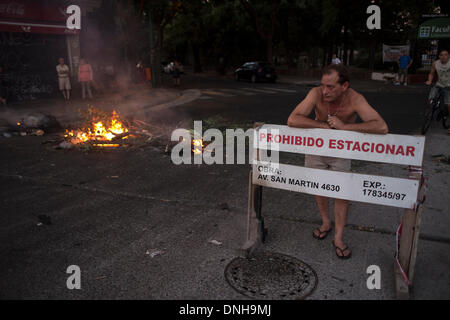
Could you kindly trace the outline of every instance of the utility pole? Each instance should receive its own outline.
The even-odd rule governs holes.
[[[150,58],[151,74],[151,78],[152,86],[154,89],[157,85],[154,64],[154,52],[155,54],[154,45],[154,39],[153,26],[152,21],[151,14],[149,11],[149,20],[150,40]]]

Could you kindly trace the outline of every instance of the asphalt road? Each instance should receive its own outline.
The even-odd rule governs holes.
[[[287,119],[291,112],[306,95],[316,80],[306,85],[300,85],[285,83],[253,83],[245,81],[236,82],[232,79],[224,78],[209,78],[188,76],[182,77],[182,85],[179,89],[200,89],[202,93],[202,98],[177,109],[180,114],[187,115],[193,119],[198,120],[218,115],[236,122],[261,122],[277,124],[286,124]],[[364,95],[368,102],[377,110],[387,123],[391,133],[402,134],[418,134],[422,119],[421,115],[426,104],[427,90],[425,86],[416,85],[408,88],[391,87],[387,93],[379,90],[383,85],[375,83],[361,86],[357,83],[355,89]],[[167,77],[166,84],[170,81]]]
[[[236,250],[244,243],[247,201],[248,165],[215,166],[199,165],[173,165],[169,156],[159,149],[148,147],[137,150],[107,150],[85,153],[74,150],[56,150],[44,143],[49,137],[24,137],[0,138],[0,299],[246,299],[223,280],[224,267],[236,256]],[[393,298],[391,278],[383,277],[383,285],[388,289],[369,293],[365,288],[365,263],[375,255],[381,265],[392,266],[391,244],[399,210],[386,214],[390,220],[379,219],[380,211],[374,212],[371,226],[388,226],[381,232],[366,235],[356,229],[348,232],[355,248],[353,261],[337,265],[333,250],[323,243],[311,242],[310,231],[319,223],[312,197],[290,194],[286,197],[275,191],[268,209],[272,237],[268,245],[270,249],[300,257],[315,267],[320,279],[319,286],[311,299],[386,299]],[[202,97],[190,103],[153,116],[154,121],[174,123],[184,119],[197,120],[220,116],[232,123],[251,123],[255,121],[284,124],[289,114],[308,91],[309,87],[290,84],[254,84],[226,79],[212,79],[187,76],[182,78],[181,90],[193,88],[202,90]],[[364,95],[386,120],[392,133],[413,134],[418,132],[424,95],[416,90],[380,93],[369,90]],[[82,271],[81,290],[67,290],[67,268],[71,265],[78,265]],[[421,297],[443,297],[448,294],[448,287],[433,286],[433,290]],[[437,262],[432,271],[437,277],[446,275]],[[383,243],[374,252],[370,248],[370,243]],[[433,248],[448,249],[444,242],[438,242]],[[330,264],[337,273],[329,276]],[[298,207],[304,213],[298,221]],[[358,249],[356,244],[364,244],[368,247]],[[219,241],[221,245],[213,244],[211,240]],[[300,243],[308,243],[307,247],[301,247]]]

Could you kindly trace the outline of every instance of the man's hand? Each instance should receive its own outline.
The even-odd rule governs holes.
[[[327,122],[330,128],[335,129],[336,129],[340,130],[344,128],[345,124],[344,122],[340,120],[337,116],[329,116]]]
[[[328,123],[329,122],[322,121],[318,121],[319,123],[319,128],[326,129],[332,129]]]

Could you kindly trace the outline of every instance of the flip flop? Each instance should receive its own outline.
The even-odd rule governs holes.
[[[341,248],[336,246],[333,240],[332,243],[335,249],[335,252],[338,258],[341,259],[345,260],[350,258],[352,254],[351,252],[346,256],[345,257],[344,253],[346,250],[350,251],[347,245],[344,249]],[[342,255],[339,255],[336,249],[338,249]]]
[[[333,229],[331,227],[329,230],[323,231],[320,230],[320,227],[313,230],[313,237],[318,240],[323,240],[327,237],[328,233]],[[318,231],[319,235],[316,235],[315,233],[316,229]],[[323,233],[324,235],[322,238]]]

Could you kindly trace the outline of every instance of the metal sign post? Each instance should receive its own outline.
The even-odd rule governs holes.
[[[248,198],[247,231],[246,241],[240,252],[240,255],[248,258],[259,246],[265,242],[265,238],[267,231],[264,227],[264,220],[262,216],[262,189],[264,188],[253,183],[253,171],[250,169],[249,178],[249,193]],[[253,148],[253,161],[260,161],[260,153],[258,148]],[[261,123],[254,123],[254,129],[256,130],[264,124]]]

